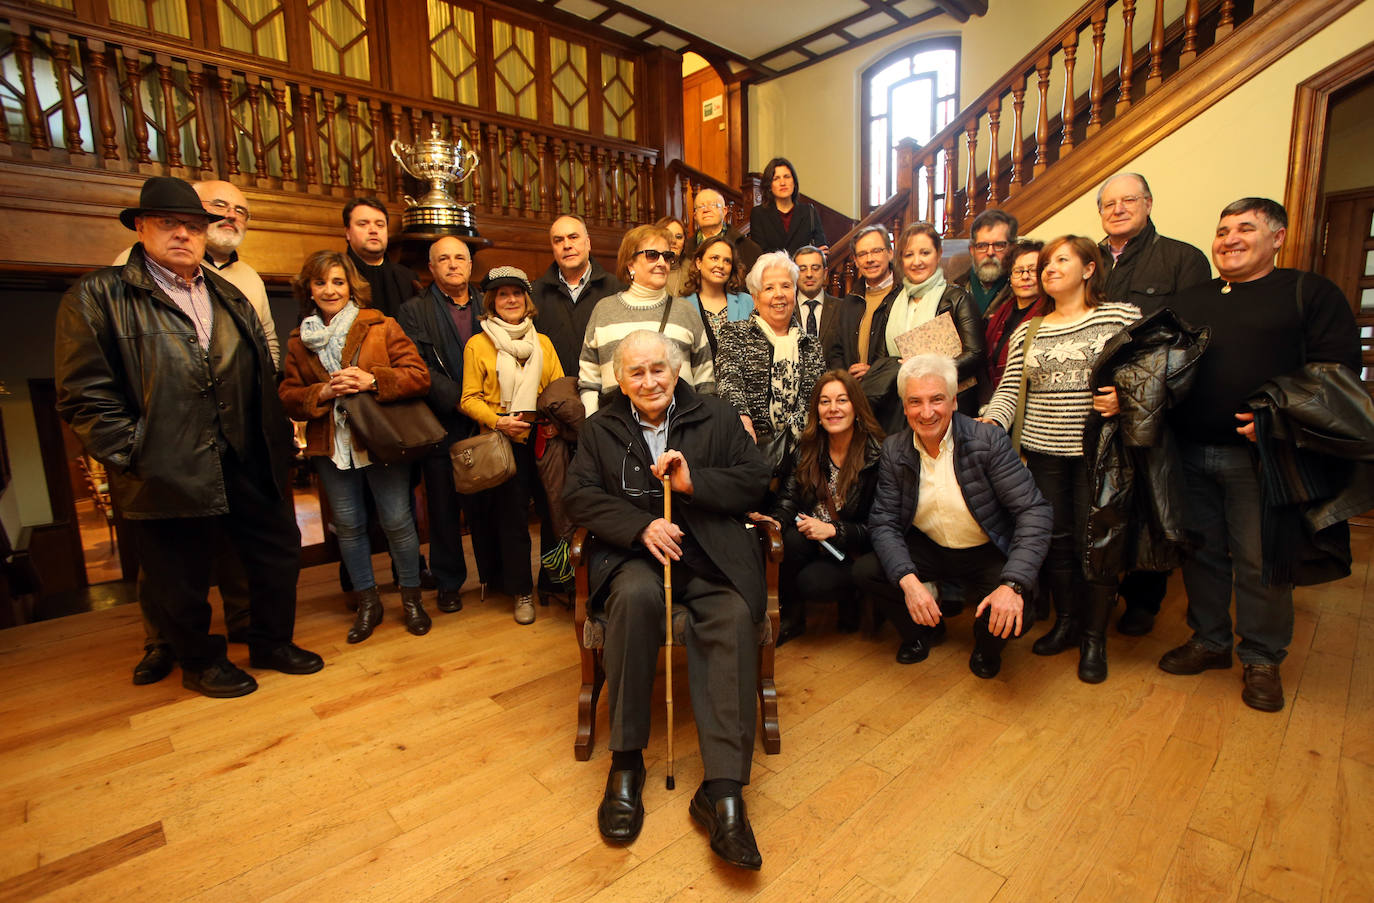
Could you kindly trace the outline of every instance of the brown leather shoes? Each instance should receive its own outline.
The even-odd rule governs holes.
[[[1160,660],[1158,665],[1161,670],[1175,675],[1194,675],[1210,669],[1229,669],[1232,665],[1232,654],[1230,650],[1218,651],[1210,650],[1195,639],[1190,639],[1188,642],[1167,652]]]
[[[1267,712],[1278,712],[1284,707],[1285,701],[1280,677],[1279,666],[1275,664],[1248,664],[1244,664],[1244,686],[1241,696],[1243,702],[1256,710]]]

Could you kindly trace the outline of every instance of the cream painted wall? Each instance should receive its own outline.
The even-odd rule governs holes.
[[[1209,250],[1219,211],[1230,202],[1245,196],[1265,196],[1282,202],[1288,175],[1288,154],[1296,85],[1366,44],[1374,29],[1374,3],[1362,3],[1157,145],[1134,158],[1123,158],[1120,169],[1141,172],[1149,181],[1154,199],[1153,220],[1161,233]],[[1022,233],[1044,239],[1067,233],[1087,234],[1098,240],[1102,235],[1093,189],[1044,222],[1023,224]]]
[[[845,213],[856,216],[859,204],[861,73],[891,51],[923,38],[957,34],[961,37],[960,106],[969,104],[1082,5],[1074,0],[991,0],[988,14],[961,25],[945,15],[783,77],[750,88],[750,168],[756,171],[773,155],[785,155],[795,163],[807,194]],[[1075,77],[1076,95],[1086,91],[1091,77],[1092,42],[1081,36]],[[1114,6],[1104,49],[1104,68],[1111,68],[1120,57],[1120,22]],[[1052,114],[1058,111],[1064,93],[1062,72],[1053,72],[1048,93]],[[1138,10],[1132,43],[1138,48],[1149,41],[1149,24]],[[1023,132],[1033,132],[1036,107],[1033,86],[1028,91]],[[1166,21],[1171,21],[1182,10],[1185,0],[1165,0]],[[1010,146],[1010,103],[1003,115],[1002,149]],[[985,124],[979,148],[987,149]]]

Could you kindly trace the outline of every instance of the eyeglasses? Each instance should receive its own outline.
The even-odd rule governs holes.
[[[250,212],[245,206],[239,205],[231,205],[225,200],[216,198],[205,204],[216,213],[222,216],[226,216],[231,212],[246,223],[250,218]]]
[[[165,231],[173,231],[184,227],[191,235],[200,235],[206,232],[208,224],[204,219],[196,218],[188,218],[166,215],[156,215],[145,217],[159,228]]]
[[[632,445],[627,445],[625,456],[622,460],[622,493],[628,498],[649,497],[663,497],[663,492],[661,485],[652,489],[644,489],[632,488],[627,485],[626,474],[626,468],[631,452]],[[636,473],[642,473],[642,466],[636,462],[634,469]]]
[[[672,251],[660,251],[656,249],[642,249],[635,252],[633,256],[643,255],[648,262],[653,263],[657,262],[661,257],[670,265],[676,262],[678,255]]]
[[[724,204],[719,202],[711,203],[697,204],[694,209],[698,211],[706,211],[712,209],[723,209]]]
[[[1035,277],[1037,274],[1037,267],[1023,267],[1019,268],[1014,268],[1010,271],[1012,278],[1022,278]]]
[[[980,253],[986,253],[990,251],[1000,253],[1006,250],[1009,246],[1009,242],[1005,241],[999,241],[995,242],[980,242],[972,244],[971,248]]]
[[[1139,203],[1147,198],[1147,196],[1127,196],[1119,199],[1104,201],[1098,207],[1103,213],[1119,207],[1126,209],[1130,209],[1136,207]]]
[[[856,251],[854,257],[859,260],[863,260],[887,255],[891,253],[888,249],[884,248],[862,251]]]

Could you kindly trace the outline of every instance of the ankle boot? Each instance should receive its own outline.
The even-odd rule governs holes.
[[[1081,616],[1083,621],[1078,676],[1081,681],[1094,684],[1104,682],[1108,674],[1105,638],[1106,625],[1116,597],[1114,585],[1090,584],[1084,599],[1085,604]]]
[[[369,638],[382,618],[383,608],[376,586],[364,590],[352,592],[353,599],[356,603],[356,614],[355,621],[347,636],[347,642],[351,644],[359,643]]]
[[[400,591],[404,614],[404,623],[407,630],[414,635],[423,636],[429,632],[432,622],[430,617],[423,607],[421,601],[421,587],[401,587]]]
[[[1050,630],[1033,643],[1032,652],[1037,655],[1045,656],[1056,655],[1072,647],[1078,641],[1079,623],[1074,612],[1074,604],[1080,593],[1074,573],[1068,570],[1048,570],[1043,583],[1048,584],[1052,597],[1056,619]]]

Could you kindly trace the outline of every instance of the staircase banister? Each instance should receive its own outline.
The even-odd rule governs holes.
[[[884,225],[902,212],[909,198],[906,194],[898,193],[871,211],[840,239],[831,244],[828,256],[831,267],[851,254],[855,236],[861,231],[871,225]]]
[[[718,191],[725,198],[727,205],[733,204],[738,208],[744,208],[745,200],[744,192],[738,187],[733,188],[725,183],[706,173],[687,164],[680,159],[674,159],[667,164],[666,169],[669,177],[676,177],[680,175],[686,175],[693,184],[712,189]]]

